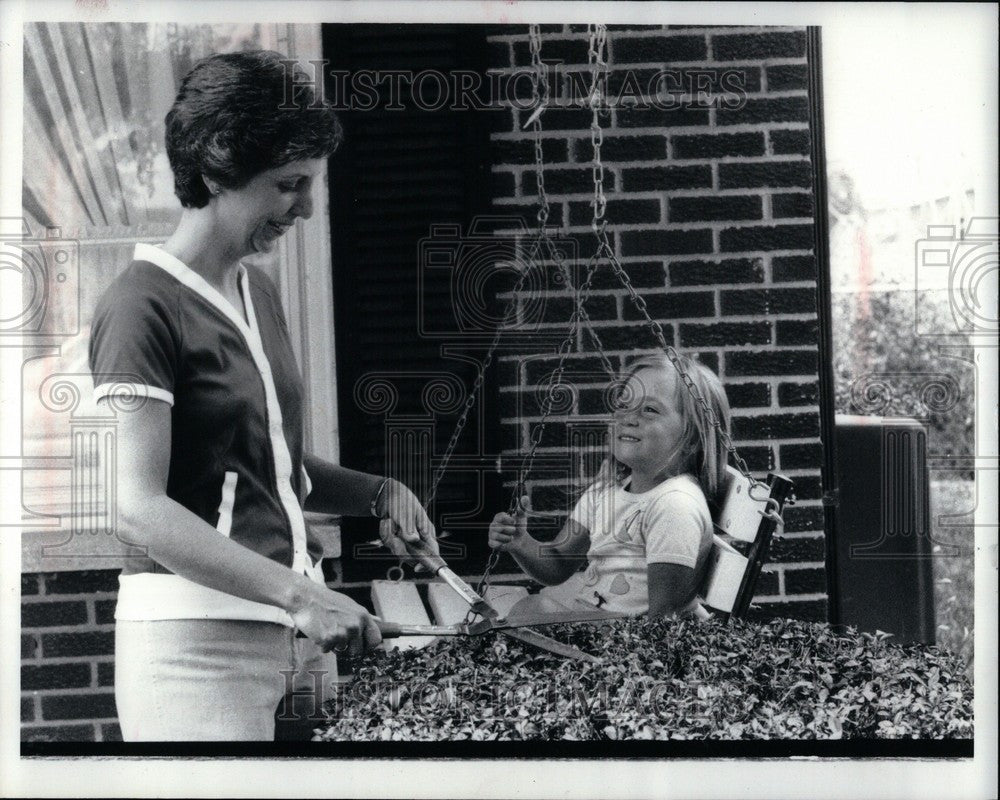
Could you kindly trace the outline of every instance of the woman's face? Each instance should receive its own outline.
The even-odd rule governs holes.
[[[631,468],[634,478],[637,473],[653,479],[668,471],[679,455],[677,448],[684,435],[685,425],[682,413],[675,400],[678,380],[675,370],[663,368],[642,368],[628,378],[611,427],[612,450],[617,460]]]
[[[258,173],[243,187],[236,189],[225,189],[213,199],[217,216],[226,236],[231,239],[241,256],[272,251],[276,242],[298,218],[308,219],[313,211],[312,193],[313,185],[324,164],[324,159],[308,159],[293,162]]]

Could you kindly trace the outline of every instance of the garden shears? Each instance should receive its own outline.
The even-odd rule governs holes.
[[[412,625],[379,621],[379,625],[383,639],[405,636],[473,636],[496,631],[543,650],[566,657],[596,664],[600,659],[573,646],[563,643],[532,630],[529,626],[563,623],[617,619],[622,615],[609,613],[598,608],[574,610],[556,603],[544,608],[544,601],[522,610],[516,607],[505,617],[468,583],[451,570],[441,556],[431,552],[424,541],[414,543],[406,542],[407,549],[431,574],[439,577],[455,591],[469,606],[472,613],[479,616],[478,620],[448,625]]]

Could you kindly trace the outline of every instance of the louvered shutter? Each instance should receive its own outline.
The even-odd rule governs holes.
[[[449,271],[418,269],[419,241],[429,235],[432,225],[454,225],[466,230],[474,215],[490,209],[489,122],[481,112],[454,110],[425,111],[414,107],[406,91],[402,98],[407,110],[384,110],[385,98],[374,111],[345,110],[340,113],[346,136],[343,148],[331,159],[330,178],[341,459],[344,466],[405,478],[423,498],[428,488],[428,473],[400,475],[399,463],[387,464],[387,443],[406,428],[419,432],[430,425],[434,454],[442,454],[458,417],[458,408],[428,418],[427,393],[440,388],[431,405],[448,406],[472,387],[475,365],[441,355],[442,340],[421,335],[419,324],[421,311],[427,329],[447,329],[453,317]],[[485,32],[474,26],[418,25],[324,25],[324,53],[331,70],[407,71],[473,69],[485,74]],[[446,557],[458,572],[480,571],[486,555],[484,522],[499,508],[498,478],[481,470],[449,470],[438,491],[434,523],[450,532]],[[363,546],[377,534],[372,520],[347,520],[343,527],[343,578],[346,583],[383,576],[395,560],[378,559],[379,551]],[[458,448],[458,457],[497,451],[497,380],[492,372]],[[381,380],[393,386],[399,398],[389,414],[380,403]],[[468,517],[451,525],[441,523],[448,514]],[[482,356],[483,348],[462,350],[466,356]],[[410,449],[425,448],[418,440]]]

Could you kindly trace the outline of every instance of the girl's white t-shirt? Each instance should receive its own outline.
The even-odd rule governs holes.
[[[712,544],[713,523],[704,494],[693,476],[685,474],[668,479],[644,493],[630,493],[625,486],[593,484],[578,501],[569,517],[590,531],[589,563],[582,576],[574,576],[580,586],[577,598],[610,611],[631,615],[647,614],[649,605],[647,564],[673,562],[696,570],[696,585],[706,563]]]

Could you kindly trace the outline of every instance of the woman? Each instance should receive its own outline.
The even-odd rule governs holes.
[[[434,528],[413,494],[399,482],[342,468],[302,452],[302,389],[276,289],[260,270],[240,263],[248,255],[268,252],[296,219],[311,216],[313,184],[342,137],[338,120],[298,70],[291,76],[277,52],[250,52],[212,56],[198,63],[183,81],[166,121],[167,151],[183,211],[178,227],[162,246],[137,245],[133,263],[112,284],[99,303],[92,328],[90,358],[98,400],[123,390],[138,396],[137,410],[118,414],[118,511],[125,537],[145,548],[148,557],[129,559],[122,573],[116,615],[116,699],[125,740],[272,739],[275,711],[293,669],[336,673],[331,651],[359,653],[381,641],[377,623],[357,602],[326,587],[318,563],[322,550],[304,525],[302,510],[390,518],[403,541],[425,540],[435,552]]]

